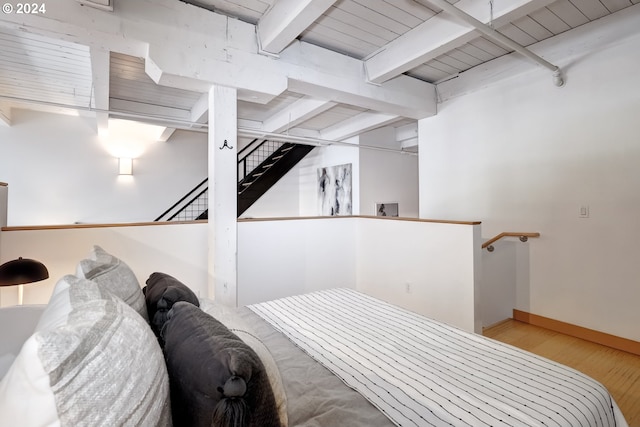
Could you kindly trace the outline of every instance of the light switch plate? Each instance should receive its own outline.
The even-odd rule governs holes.
[[[587,205],[581,205],[579,209],[579,217],[582,218],[589,218],[589,206]]]

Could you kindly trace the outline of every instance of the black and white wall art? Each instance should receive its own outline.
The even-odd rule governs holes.
[[[352,215],[352,164],[344,164],[335,166],[318,168],[317,172],[318,180],[317,192],[318,196],[319,215],[324,216]]]

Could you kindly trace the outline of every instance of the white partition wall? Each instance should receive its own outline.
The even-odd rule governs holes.
[[[449,223],[357,217],[332,217],[324,219],[296,219],[253,221],[249,220],[238,222],[238,300],[240,305],[249,304],[295,294],[341,286],[353,288],[410,310],[454,325],[469,331],[481,332],[481,325],[478,291],[481,274],[480,260],[481,254],[480,223]]]
[[[182,281],[191,288],[200,296],[207,296],[207,223],[189,224],[165,224],[152,225],[39,229],[2,231],[2,239],[0,243],[0,263],[23,256],[41,261],[49,270],[50,278],[45,281],[24,285],[24,304],[43,304],[48,302],[55,283],[65,274],[75,274],[77,263],[88,255],[94,244],[100,245],[104,249],[125,262],[132,268],[142,287],[151,273],[158,271],[172,275]],[[0,306],[15,305],[17,300],[11,294],[18,292],[11,287],[4,292]]]
[[[243,220],[238,222],[237,293],[238,306],[334,287],[353,288],[418,313],[476,332],[481,330],[479,287],[481,274],[480,259],[480,223],[449,223],[402,219],[367,217],[316,217],[310,218],[259,220]],[[207,286],[209,276],[207,222],[203,223],[25,229],[10,229],[3,231],[0,249],[0,263],[21,256],[37,259],[46,265],[50,273],[50,279],[24,286],[24,303],[29,304],[47,303],[55,284],[63,275],[75,273],[78,262],[87,256],[93,245],[99,245],[128,264],[133,269],[142,287],[151,273],[158,271],[172,275],[195,291],[200,297],[212,297]],[[16,304],[14,300],[3,296],[0,306]]]
[[[355,288],[357,255],[356,244],[357,218],[349,217],[330,217],[326,218],[252,221],[239,221],[238,226],[238,298],[239,306],[307,292],[335,287],[344,287]]]
[[[480,225],[368,219],[359,220],[358,241],[358,290],[426,316],[449,323],[470,331],[481,332],[479,288],[481,244],[479,235]]]

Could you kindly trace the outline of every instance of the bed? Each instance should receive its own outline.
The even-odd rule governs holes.
[[[256,304],[222,313],[213,302],[204,302],[201,309],[233,325],[239,318],[268,347],[280,370],[287,397],[288,422],[292,426],[534,426],[627,426],[626,422],[615,402],[604,386],[580,372],[508,345],[426,318],[350,289],[332,289]]]
[[[217,426],[251,427],[424,426],[542,426],[623,427],[628,425],[605,386],[575,370],[505,344],[415,314],[352,289],[328,289],[233,309],[196,295],[188,286],[166,273],[151,273],[143,289],[126,263],[95,245],[88,258],[79,261],[75,275],[69,274],[59,279],[48,304],[42,307],[19,307],[0,310],[3,324],[14,324],[24,315],[31,319],[19,334],[9,327],[0,338],[0,427],[57,425],[66,426],[206,427]]]

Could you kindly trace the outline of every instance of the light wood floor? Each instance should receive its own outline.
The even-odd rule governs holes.
[[[483,331],[483,335],[520,348],[566,365],[578,370],[592,377],[608,388],[624,415],[630,427],[640,427],[640,356],[617,350],[535,326],[509,319]]]

